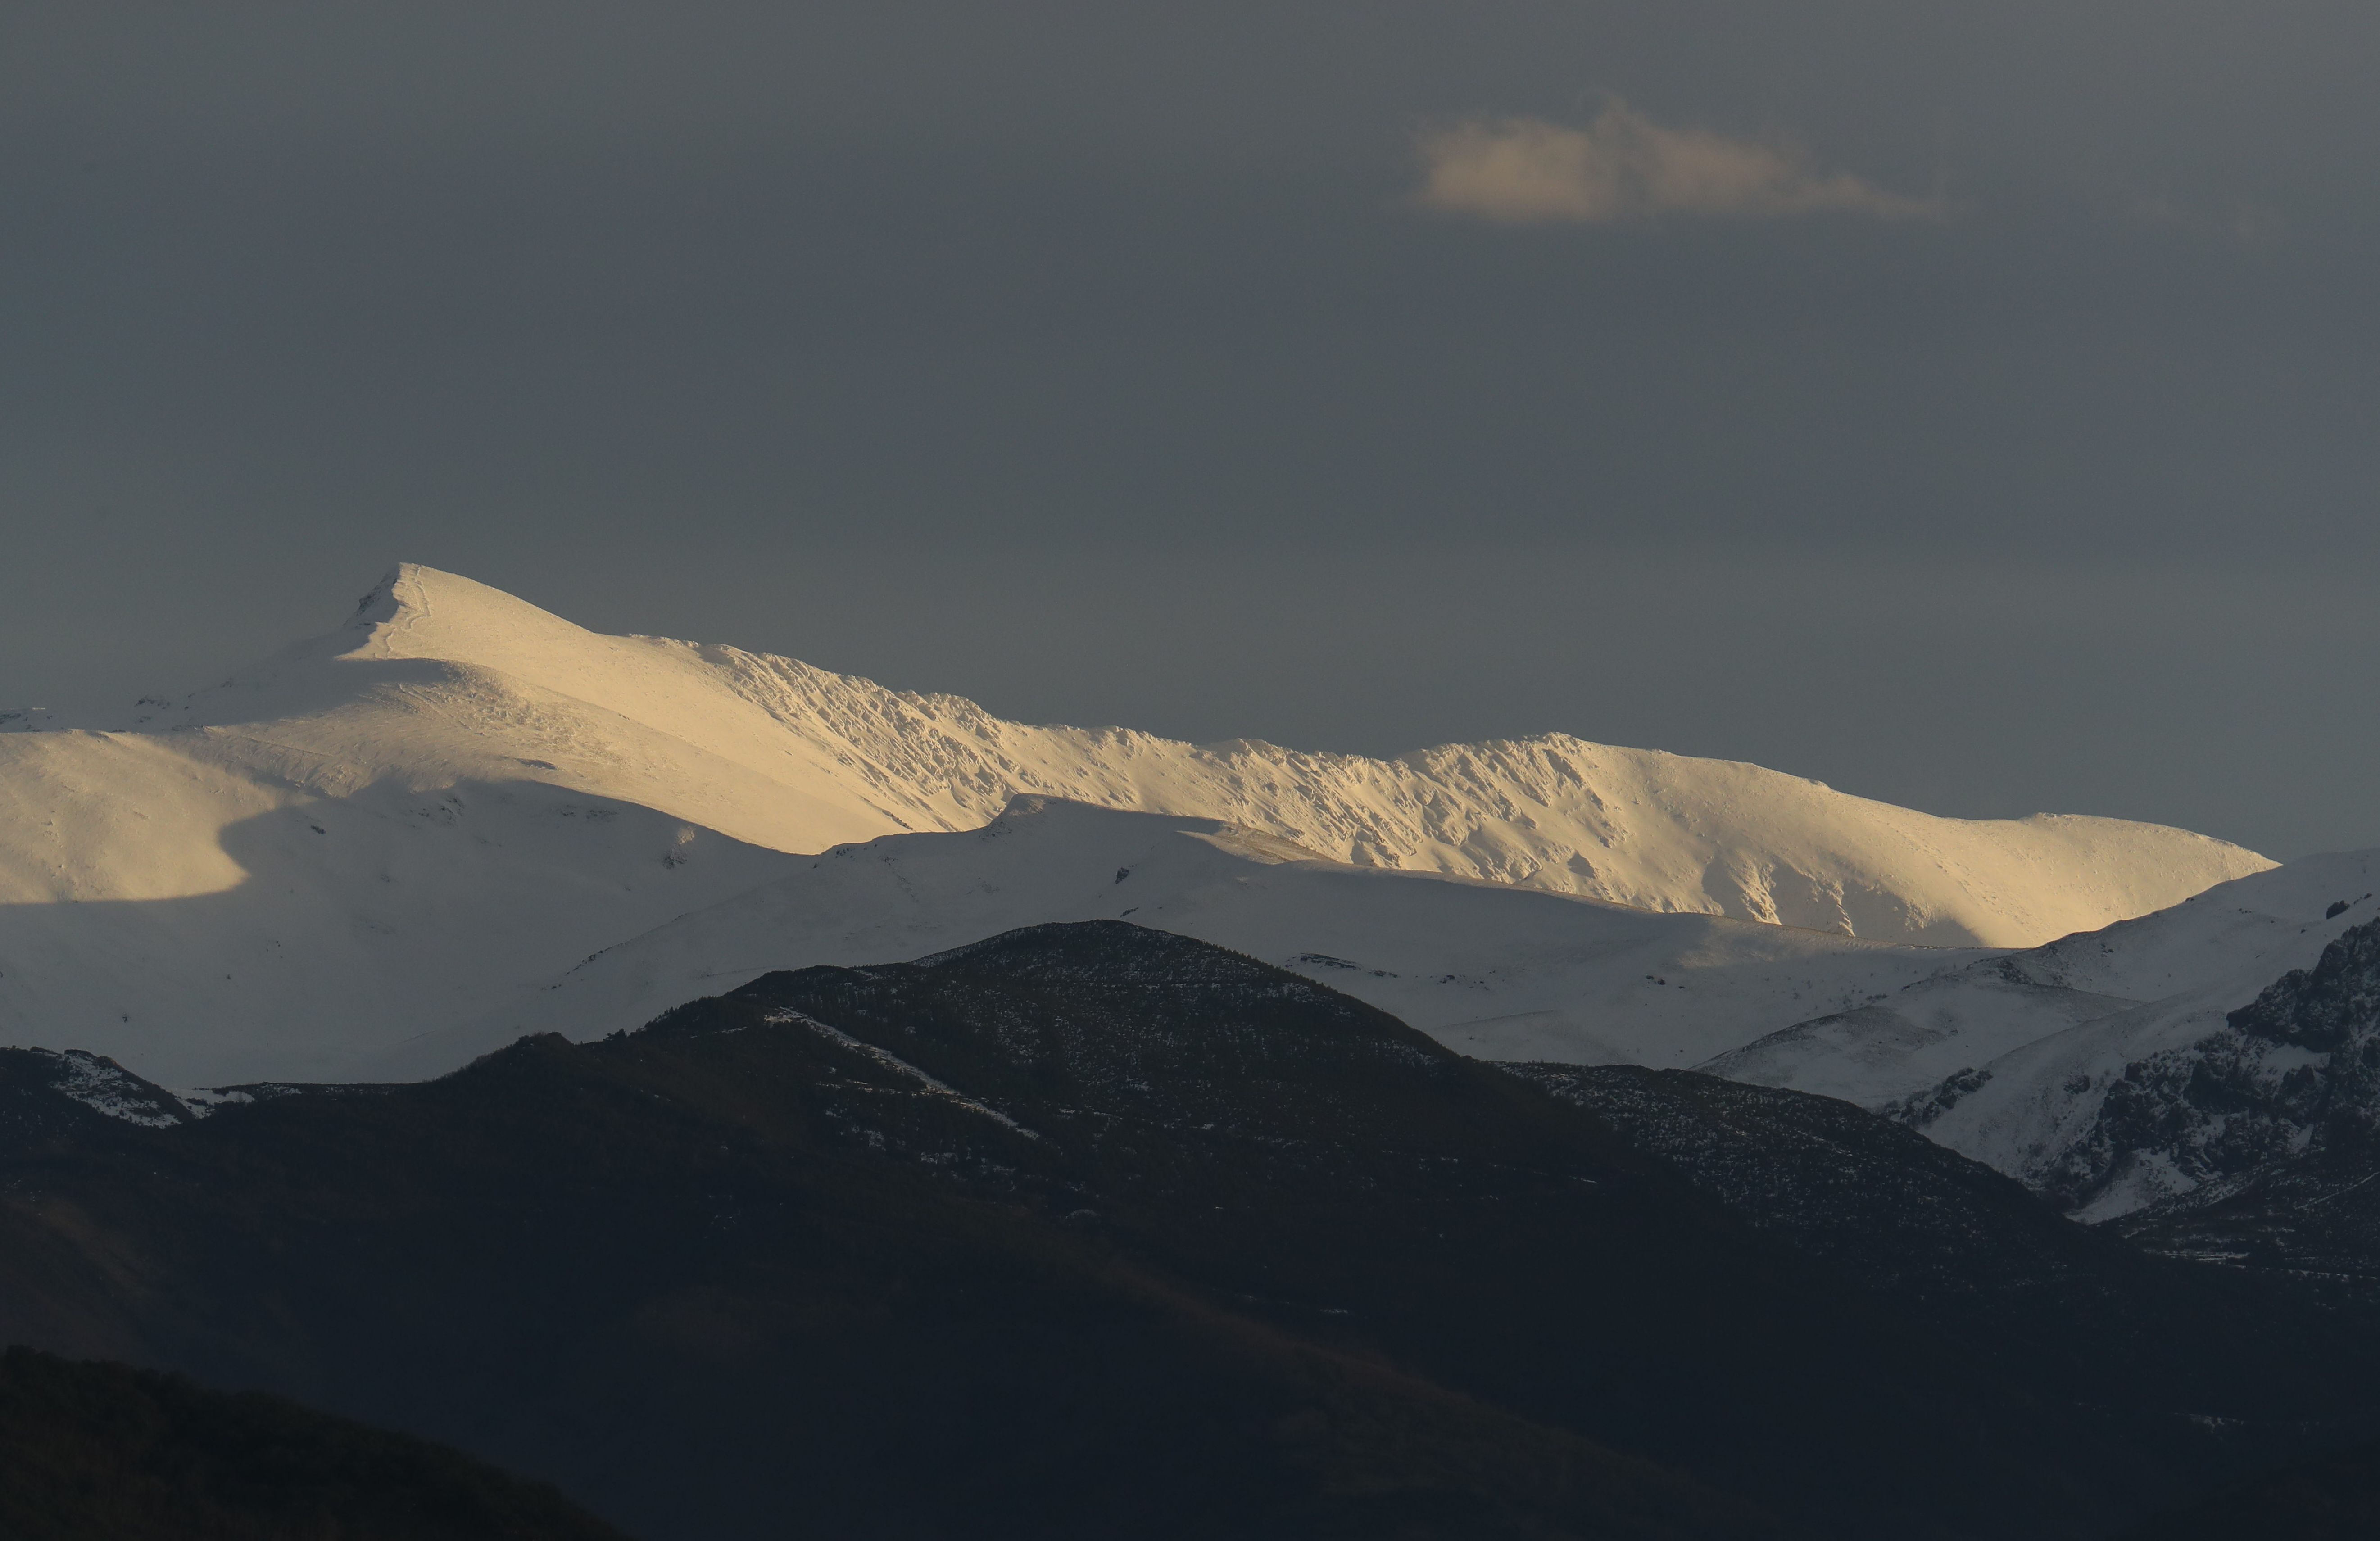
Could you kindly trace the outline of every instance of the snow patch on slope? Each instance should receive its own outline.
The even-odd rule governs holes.
[[[772,1025],[800,1026],[850,1051],[862,1056],[902,1077],[921,1084],[925,1094],[941,1098],[984,1117],[1028,1139],[1040,1140],[1041,1135],[1016,1122],[1009,1116],[979,1101],[967,1097],[917,1067],[885,1050],[865,1042],[802,1013],[783,1009],[769,1013],[762,1020]]]
[[[110,1061],[85,1051],[69,1050],[57,1054],[57,1075],[52,1086],[60,1094],[110,1118],[146,1127],[166,1127],[187,1121],[187,1114],[155,1087]]]

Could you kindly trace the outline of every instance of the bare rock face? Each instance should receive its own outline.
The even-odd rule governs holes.
[[[2247,1006],[2228,1014],[2225,1028],[2199,1045],[2161,1054],[2133,1066],[2109,1088],[2093,1138],[2075,1149],[2066,1167],[2063,1196],[2078,1198],[2112,1179],[2124,1161],[2157,1161],[2203,1191],[2184,1197],[2201,1205],[2279,1162],[2367,1146],[2380,1122],[2380,920],[2349,929],[2328,946],[2314,968],[2289,972]]]

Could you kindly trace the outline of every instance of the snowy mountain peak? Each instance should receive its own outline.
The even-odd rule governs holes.
[[[1245,739],[1199,746],[1126,729],[1027,725],[954,696],[916,694],[736,647],[592,632],[501,590],[427,566],[402,564],[335,626],[175,706],[147,702],[130,731],[0,733],[0,1008],[14,1029],[111,1051],[171,1041],[191,1046],[183,1079],[300,1076],[325,989],[390,990],[389,1025],[477,1020],[492,990],[551,978],[589,953],[807,865],[809,854],[892,835],[981,831],[1020,796],[1219,823],[1211,841],[1367,868],[1489,882],[1671,915],[1712,916],[1923,947],[2026,946],[2169,905],[2214,883],[2271,866],[2256,854],[2179,830],[2097,818],[1956,820],[1896,807],[1754,765],[1599,745],[1565,734],[1427,748],[1388,759],[1304,751]],[[200,1044],[216,1025],[254,1039],[252,1054],[221,1064]]]
[[[415,563],[400,563],[362,600],[347,628],[365,631],[367,639],[348,657],[435,659],[504,668],[572,653],[601,650],[607,639],[506,592],[463,576]]]
[[[2026,946],[2165,906],[2215,883],[2271,866],[2254,853],[2181,831],[2095,817],[1960,821],[1900,808],[1751,764],[1598,745],[1566,734],[1426,748],[1388,759],[1302,751],[1245,738],[1200,746],[1119,728],[1086,729],[1011,722],[960,697],[893,692],[865,679],[730,647],[591,632],[496,588],[417,564],[399,564],[333,635],[300,644],[142,726],[206,732],[217,756],[333,795],[391,781],[415,788],[529,778],[651,808],[758,846],[796,854],[895,832],[978,828],[1018,795],[1047,795],[1123,809],[1214,818],[1294,842],[1335,861],[1520,884],[1660,911],[1699,913],[1934,945]]]

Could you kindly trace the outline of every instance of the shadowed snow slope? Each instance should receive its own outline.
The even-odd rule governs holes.
[[[1753,766],[1597,746],[1561,736],[1430,749],[1387,760],[1291,751],[1251,741],[1196,746],[1131,732],[1012,724],[956,698],[907,695],[779,658],[663,639],[599,636],[462,577],[406,564],[373,590],[346,626],[118,730],[0,732],[0,1040],[91,1047],[172,1079],[323,1074],[403,1037],[484,1019],[508,990],[552,978],[587,954],[808,865],[805,854],[882,835],[980,828],[1021,794],[1222,821],[1356,867],[1451,875],[1666,912],[1779,923],[1885,942],[2019,947],[2148,911],[2268,864],[2251,852],[2184,831],[2088,817],[1962,822],[1895,808]]]
[[[554,1031],[578,1040],[637,1025],[680,1003],[735,987],[773,969],[923,955],[1026,924],[1115,918],[1216,943],[1293,971],[1383,1009],[1461,1051],[1479,1058],[1684,1065],[1743,1043],[1814,1007],[1861,1003],[1978,956],[1974,951],[1917,948],[1707,916],[1649,913],[1589,899],[1432,874],[1390,872],[1326,860],[1278,837],[1214,820],[1114,811],[1051,799],[1024,798],[982,831],[889,837],[806,859],[797,872],[606,951],[478,1022],[408,1042],[358,1067],[370,1079],[433,1075],[530,1031]]]
[[[1947,969],[1875,1001],[1795,1025],[1696,1067],[1731,1079],[1817,1092],[1890,1110],[1937,1140],[2076,1206],[2090,1219],[2110,1218],[2192,1185],[2161,1160],[2155,1143],[2174,1135],[2175,1120],[2142,1119],[2136,1091],[2117,1116],[2106,1111],[2110,1090],[2148,1074],[2186,1080],[2198,1047],[2225,1034],[2227,1018],[2291,970],[2311,968],[2344,930],[2372,921],[2380,885],[2380,850],[2314,856],[2218,886],[2171,908],[2039,947]]]
[[[2312,969],[2343,931],[2373,920],[2380,884],[2380,850],[2305,858],[2266,874],[2223,886],[2170,911],[2107,932],[2111,956],[2095,961],[2082,938],[2064,942],[2077,971],[2135,960],[2136,967],[2113,972],[2119,983],[2177,987],[2137,1005],[1972,1062],[1973,1069],[1913,1100],[1903,1115],[1931,1137],[2076,1205],[2084,1219],[2112,1219],[2195,1184],[2159,1159],[2158,1145],[2175,1130],[2127,1128],[2142,1119],[2138,1106],[2109,1110],[2110,1091],[2159,1069],[2158,1080],[2187,1074],[2202,1047],[2225,1037],[2228,1018],[2292,970]]]

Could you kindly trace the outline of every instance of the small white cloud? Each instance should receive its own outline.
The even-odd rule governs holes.
[[[1940,217],[1940,203],[1892,195],[1846,173],[1820,174],[1795,145],[1691,129],[1667,128],[1615,101],[1582,129],[1532,118],[1472,121],[1426,131],[1417,141],[1426,177],[1415,200],[1425,208],[1510,224],[1619,224],[1671,214],[1767,219],[1836,211],[1893,220]]]

